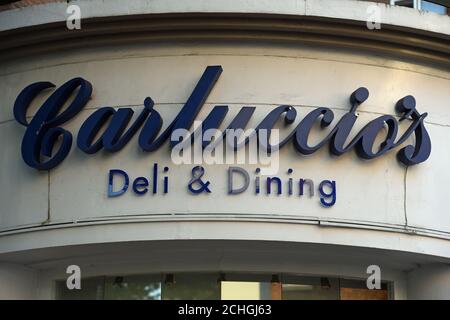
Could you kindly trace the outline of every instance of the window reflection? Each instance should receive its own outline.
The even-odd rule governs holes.
[[[65,281],[58,281],[56,285],[56,298],[63,300],[104,300],[104,277],[97,277],[91,278],[81,279],[81,290],[71,290],[67,289]]]
[[[220,289],[217,275],[213,274],[175,274],[168,277],[166,275],[162,288],[162,298],[165,300],[179,300],[183,299],[200,300],[220,300]]]
[[[436,12],[434,13],[442,14],[446,14],[447,12],[447,8],[443,5],[437,4],[430,1],[422,1],[421,4],[421,9],[425,11]]]
[[[105,299],[112,300],[161,300],[161,284],[159,281],[159,277],[151,276],[125,276],[127,277],[118,276],[116,277],[107,277],[105,283]]]

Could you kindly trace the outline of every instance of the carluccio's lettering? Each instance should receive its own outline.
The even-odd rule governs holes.
[[[413,143],[402,147],[397,152],[398,160],[408,166],[424,162],[429,157],[431,150],[431,141],[424,124],[427,113],[422,114],[417,111],[415,98],[409,95],[400,99],[395,106],[396,110],[402,117],[398,120],[390,115],[383,115],[368,122],[347,144],[346,142],[358,116],[356,110],[359,105],[368,99],[369,91],[363,87],[355,90],[350,96],[351,108],[337,121],[331,109],[324,107],[317,108],[309,113],[294,127],[297,111],[292,106],[284,105],[275,108],[263,118],[255,130],[272,130],[277,122],[282,117],[286,127],[292,126],[292,132],[275,146],[279,149],[289,142],[293,143],[296,150],[303,155],[310,155],[327,144],[331,153],[339,156],[353,149],[361,159],[372,159],[378,157],[399,146],[414,134]],[[139,115],[130,123],[134,112],[131,108],[123,107],[117,109],[110,107],[102,107],[93,112],[79,128],[76,142],[79,149],[88,154],[92,154],[104,149],[112,153],[120,151],[134,135],[139,134],[139,145],[143,152],[155,152],[169,139],[171,148],[180,142],[170,140],[172,132],[178,129],[190,129],[209,94],[222,72],[222,66],[208,66],[181,110],[162,133],[163,120],[159,112],[154,109],[154,101],[149,97],[145,98],[144,107]],[[65,159],[70,151],[73,143],[73,133],[62,127],[65,123],[77,116],[90,99],[93,90],[90,82],[79,77],[70,80],[54,91],[29,121],[26,116],[27,110],[34,98],[44,90],[55,87],[52,82],[36,82],[23,89],[17,97],[14,107],[14,114],[16,121],[26,127],[21,149],[23,160],[31,167],[41,170],[49,170],[55,167]],[[228,106],[215,106],[203,121],[203,129],[213,129],[219,127],[228,111]],[[243,107],[229,124],[227,129],[245,129],[255,110],[255,107]],[[335,125],[320,142],[314,145],[308,143],[308,138],[315,122],[319,122],[322,128]],[[373,151],[377,135],[387,128],[387,133],[382,143]],[[409,119],[410,125],[403,134],[398,135],[399,122]],[[270,144],[266,143],[265,148],[274,148]],[[209,142],[205,141],[204,148]],[[68,105],[63,111],[63,106]]]

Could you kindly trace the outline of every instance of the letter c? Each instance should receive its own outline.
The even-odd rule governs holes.
[[[22,142],[22,156],[25,162],[31,167],[41,170],[49,170],[55,167],[65,159],[71,149],[72,141],[72,134],[68,131],[58,126],[66,122],[75,116],[85,105],[91,96],[92,90],[92,85],[87,81],[81,78],[75,78],[70,80],[56,90],[45,102],[39,109],[29,123],[26,121],[26,112],[33,99],[42,91],[55,86],[49,82],[39,82],[31,84],[21,91],[16,100],[14,106],[14,116],[17,122],[27,127]],[[60,112],[61,109],[77,88],[79,89],[74,99],[64,111]],[[53,156],[53,149],[57,140],[62,136],[62,140],[59,148]],[[42,161],[41,154],[50,158],[46,161]]]

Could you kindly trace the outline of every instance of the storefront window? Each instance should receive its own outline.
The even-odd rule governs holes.
[[[178,300],[182,299],[205,300],[337,300],[387,300],[389,296],[388,283],[382,283],[381,290],[369,290],[364,280],[353,280],[328,277],[319,277],[288,275],[280,277],[272,275],[202,274],[198,273],[179,273],[175,274],[155,275],[138,275],[107,277],[98,277],[82,279],[81,284],[81,290],[68,290],[65,281],[56,281],[56,299],[67,299],[150,300]]]

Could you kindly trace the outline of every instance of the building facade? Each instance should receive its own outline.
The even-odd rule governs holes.
[[[448,15],[383,3],[345,0],[228,1],[144,1],[83,1],[7,4],[0,13],[0,191],[0,298],[5,299],[350,299],[450,299],[450,172],[448,168],[450,157],[450,19]],[[199,145],[200,159],[175,153],[178,144],[171,140],[177,129],[193,129],[203,119],[203,129],[271,129],[279,135],[280,148],[267,155],[266,161],[238,160],[238,150],[226,161],[206,160],[207,142]],[[81,289],[67,288],[77,275],[81,275]]]

